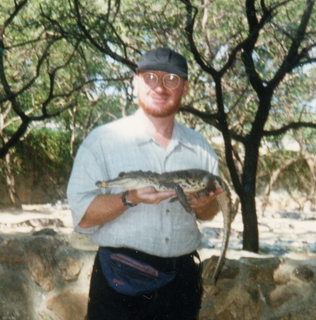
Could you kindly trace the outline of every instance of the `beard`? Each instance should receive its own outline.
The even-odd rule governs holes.
[[[165,118],[176,114],[179,110],[181,106],[181,105],[180,101],[170,106],[164,107],[166,106],[153,106],[147,105],[144,101],[139,98],[139,102],[138,100],[139,105],[147,115],[158,118]]]

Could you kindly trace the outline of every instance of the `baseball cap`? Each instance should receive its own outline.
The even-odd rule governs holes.
[[[143,70],[154,71],[161,71],[175,74],[181,76],[188,77],[188,68],[186,59],[180,54],[168,48],[156,48],[158,49],[149,50],[140,58],[138,66],[137,71]]]

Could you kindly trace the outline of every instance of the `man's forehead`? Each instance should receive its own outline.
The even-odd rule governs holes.
[[[141,70],[137,72],[139,73],[137,74],[151,73],[155,74],[159,76],[160,75],[162,75],[173,74],[168,72],[163,71],[151,70]]]

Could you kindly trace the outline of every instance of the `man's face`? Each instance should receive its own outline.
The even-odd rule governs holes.
[[[139,104],[146,114],[155,117],[167,117],[174,114],[179,110],[181,103],[181,98],[187,93],[188,87],[188,82],[185,78],[172,75],[168,73],[159,71],[140,71],[135,78],[135,87],[137,92]],[[175,76],[179,81],[178,85],[174,88],[173,83]]]

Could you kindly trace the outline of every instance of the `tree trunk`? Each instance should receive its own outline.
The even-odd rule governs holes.
[[[243,224],[244,228],[243,233],[243,250],[245,250],[257,253],[259,250],[259,239],[258,224],[256,212],[256,208],[255,199],[254,195],[245,192],[241,200],[241,205]]]
[[[9,196],[12,204],[14,208],[22,209],[22,205],[16,190],[16,186],[15,179],[13,173],[13,171],[11,165],[11,159],[10,152],[8,152],[5,156],[3,161],[4,165],[4,172],[6,177],[6,181],[8,189]]]
[[[259,135],[254,133],[245,145],[245,158],[243,170],[241,190],[239,197],[240,197],[242,213],[244,229],[243,234],[243,249],[249,251],[257,253],[259,249],[259,236],[257,218],[255,197],[256,195],[256,179],[258,159],[259,153],[260,139],[258,139]]]

